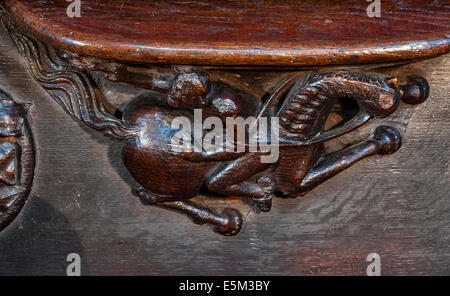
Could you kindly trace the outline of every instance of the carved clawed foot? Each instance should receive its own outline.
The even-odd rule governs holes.
[[[271,210],[273,197],[272,195],[268,195],[260,198],[253,198],[251,199],[252,205],[253,210],[258,213],[261,212],[268,212]]]
[[[273,197],[274,185],[271,179],[272,178],[270,178],[266,176],[265,176],[258,178],[257,183],[262,190],[266,194],[262,197],[255,197],[251,199],[254,211],[257,212],[268,212],[271,210]]]
[[[174,202],[166,202],[157,205],[165,208],[169,208],[174,210],[179,211],[189,216],[195,223],[200,224],[210,224],[215,226],[214,229],[217,232],[223,235],[230,236],[236,235],[240,231],[243,224],[243,219],[239,211],[231,208],[227,208],[223,210],[223,213],[219,214],[208,208],[197,205],[195,203],[187,201],[178,201]]]
[[[408,84],[400,86],[401,93],[401,97],[402,101],[408,104],[415,105],[419,104],[425,101],[428,97],[430,93],[430,87],[426,79],[422,77],[418,76],[412,76],[408,78]]]
[[[231,236],[235,235],[240,232],[241,229],[243,224],[243,219],[241,214],[238,210],[230,208],[225,208],[227,209],[224,209],[221,215],[221,219],[223,219],[223,222],[218,223],[215,227],[215,231],[219,233],[224,235]]]
[[[378,145],[378,154],[385,155],[391,154],[397,151],[401,147],[402,143],[402,138],[400,133],[397,129],[390,126],[378,126],[374,133],[373,138],[377,143]]]
[[[215,226],[214,230],[221,234],[229,236],[236,235],[241,229],[243,222],[240,212],[234,209],[228,208],[224,209],[220,215],[211,209],[201,206],[189,201],[169,201],[173,198],[169,196],[157,194],[150,191],[140,186],[136,191],[137,194],[141,199],[149,204],[178,211],[187,215],[197,224],[210,224]]]

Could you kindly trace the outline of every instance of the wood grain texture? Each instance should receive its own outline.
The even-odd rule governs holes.
[[[450,217],[449,162],[450,132],[449,110],[450,80],[448,72],[450,60],[447,56],[406,66],[372,69],[402,77],[411,73],[421,74],[429,80],[431,87],[431,98],[415,108],[403,106],[399,120],[407,120],[412,113],[402,149],[390,156],[378,156],[365,160],[315,189],[304,199],[275,199],[271,213],[256,214],[249,211],[248,205],[240,200],[203,199],[215,207],[237,207],[246,215],[246,223],[241,233],[234,238],[222,237],[201,227],[176,213],[143,205],[130,189],[137,186],[120,161],[120,146],[74,122],[29,75],[25,63],[2,28],[0,32],[0,86],[16,98],[33,102],[29,117],[38,148],[36,177],[29,200],[21,214],[0,236],[0,275],[31,274],[65,275],[67,253],[78,252],[82,259],[82,273],[88,275],[345,275],[365,275],[367,254],[375,252],[381,255],[382,275],[450,275]],[[240,71],[226,74],[218,70],[212,75],[253,88],[252,93],[264,93],[283,78],[283,73]],[[117,89],[108,93],[118,104],[143,90],[105,81]],[[345,141],[336,145],[346,145]]]
[[[448,1],[431,1],[427,3],[417,0],[382,0],[382,18],[368,18],[366,11],[369,2],[356,0],[332,1],[318,0],[262,1],[144,1],[140,0],[126,1],[106,1],[82,0],[82,18],[69,18],[66,13],[68,2],[64,0],[5,0],[5,6],[19,22],[27,26],[34,34],[53,45],[82,54],[133,62],[216,65],[301,66],[397,61],[423,58],[445,53],[450,50],[450,6]]]

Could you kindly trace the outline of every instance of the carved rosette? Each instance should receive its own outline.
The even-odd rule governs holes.
[[[26,202],[30,192],[34,176],[35,162],[35,156],[33,140],[30,127],[26,119],[26,114],[30,105],[16,102],[10,95],[0,90],[0,231],[7,227],[18,215]]]

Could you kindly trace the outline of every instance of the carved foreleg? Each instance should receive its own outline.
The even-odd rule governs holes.
[[[348,168],[360,160],[372,155],[379,154],[389,154],[393,153],[399,149],[401,145],[401,135],[395,128],[387,126],[379,126],[375,131],[373,135],[369,140],[357,145],[331,154],[326,156],[317,163],[304,177],[300,185],[302,194],[305,194],[320,184]]]

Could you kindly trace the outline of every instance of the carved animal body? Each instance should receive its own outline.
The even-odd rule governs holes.
[[[133,176],[143,187],[167,201],[184,200],[189,199],[199,194],[205,180],[209,174],[218,164],[211,162],[191,162],[171,154],[169,150],[173,136],[177,130],[172,128],[171,124],[176,117],[182,116],[189,119],[193,122],[193,108],[189,108],[192,98],[179,98],[186,106],[175,103],[176,99],[175,94],[171,96],[172,105],[176,104],[176,108],[168,105],[166,95],[145,94],[134,99],[127,104],[123,113],[123,120],[130,126],[138,127],[139,131],[136,136],[126,141],[123,148],[123,157],[125,165]],[[207,77],[203,103],[201,103],[204,118],[211,116],[221,117],[224,123],[227,116],[234,117],[240,116],[244,117],[255,116],[259,105],[259,100],[228,85],[214,83],[210,85]],[[186,86],[182,81],[199,76],[195,73],[181,73],[176,80],[180,83],[181,92]],[[171,93],[178,93],[178,90]]]
[[[189,199],[197,195],[200,191],[206,174],[214,165],[213,163],[203,162],[193,163],[170,154],[169,148],[173,137],[176,131],[171,128],[171,122],[176,116],[193,117],[190,112],[182,110],[171,110],[170,106],[159,105],[154,102],[144,99],[144,101],[138,102],[133,102],[133,105],[127,107],[123,117],[126,122],[140,127],[140,131],[139,135],[125,142],[122,152],[125,165],[136,180],[145,188],[156,194],[166,197],[166,200],[182,200]],[[154,100],[157,98],[150,98]]]
[[[138,135],[126,141],[123,148],[123,159],[125,165],[136,180],[146,189],[162,197],[167,201],[184,200],[192,198],[199,194],[207,175],[218,164],[210,162],[190,162],[170,153],[171,141],[176,131],[170,126],[175,117],[183,116],[193,121],[193,113],[188,110],[175,109],[160,101],[161,97],[151,97],[145,96],[133,100],[125,109],[123,116],[124,121],[133,126],[139,127]]]
[[[152,202],[185,200],[200,194],[201,187],[206,184],[210,191],[259,198],[271,198],[275,190],[291,196],[304,193],[308,189],[302,182],[303,178],[317,162],[322,153],[322,142],[307,144],[311,139],[323,131],[325,121],[337,100],[344,97],[357,100],[366,119],[372,116],[387,116],[395,110],[400,98],[395,79],[379,75],[343,74],[325,74],[312,75],[299,80],[288,95],[277,115],[281,120],[281,138],[294,141],[299,140],[305,141],[303,145],[290,145],[282,147],[279,162],[272,164],[260,164],[259,153],[249,153],[241,157],[241,154],[230,152],[227,156],[238,160],[230,163],[222,153],[215,158],[198,156],[195,162],[190,161],[189,155],[174,156],[170,151],[171,140],[176,130],[171,128],[171,123],[174,118],[180,116],[192,118],[192,110],[169,108],[163,99],[146,97],[135,99],[125,110],[123,119],[129,125],[138,126],[140,131],[137,136],[127,141],[123,150],[124,162],[130,172],[140,184],[148,190],[147,195]],[[258,187],[258,180],[265,180],[270,189],[261,191],[261,195],[245,186],[240,190],[236,188],[229,190],[229,186],[235,187],[243,182],[249,182]],[[284,96],[280,94],[270,100],[262,110],[270,116],[275,116],[274,108]],[[291,79],[289,85],[296,81]],[[238,116],[245,114],[234,114]]]
[[[236,210],[227,209],[221,214],[186,201],[198,194],[203,186],[211,191],[225,195],[237,195],[249,197],[254,201],[256,208],[265,211],[270,210],[272,198],[276,191],[291,196],[301,195],[365,157],[376,154],[387,154],[395,152],[401,146],[401,135],[392,127],[380,126],[367,141],[329,155],[323,155],[322,143],[344,134],[360,126],[373,117],[384,117],[395,111],[401,98],[410,103],[420,103],[428,96],[429,88],[425,78],[415,78],[407,85],[399,87],[396,78],[373,74],[349,73],[316,73],[302,77],[294,76],[279,85],[268,100],[258,109],[250,95],[217,82],[210,82],[206,74],[191,72],[180,73],[168,84],[173,86],[164,94],[150,98],[139,97],[131,101],[124,110],[123,119],[119,119],[106,112],[97,98],[93,82],[88,72],[80,72],[68,61],[57,55],[54,49],[13,30],[11,36],[29,62],[32,75],[70,115],[92,128],[115,140],[124,141],[123,156],[125,165],[133,176],[143,187],[137,193],[151,203],[186,213],[197,222],[214,224],[219,233],[230,235],[238,233],[242,225],[242,217]],[[178,153],[171,151],[169,143],[174,131],[169,125],[176,116],[192,117],[192,108],[201,108],[223,116],[250,114],[267,117],[276,116],[280,117],[280,158],[276,164],[261,163],[259,153],[244,153],[221,151],[208,156],[202,152]],[[324,124],[333,106],[339,98],[348,98],[357,101],[360,110],[359,114],[343,125],[324,132]]]

